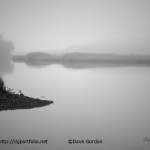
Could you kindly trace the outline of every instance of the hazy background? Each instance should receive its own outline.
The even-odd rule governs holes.
[[[11,55],[13,51],[14,47],[13,43],[10,41],[5,40],[0,34],[0,77],[7,73],[11,73],[13,71],[14,67],[11,61]]]
[[[149,31],[150,23],[150,1],[148,0],[0,0],[0,34],[4,36],[7,39],[13,41],[15,49],[14,52],[17,53],[21,53],[35,51],[48,51],[53,52],[57,51],[61,52],[66,51],[86,51],[128,53],[150,53],[150,29]]]

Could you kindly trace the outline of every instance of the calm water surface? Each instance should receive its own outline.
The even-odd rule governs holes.
[[[106,67],[96,68],[76,69],[66,68],[60,65],[54,65],[38,68],[30,67],[24,64],[15,64],[13,73],[4,76],[5,83],[8,87],[13,88],[17,93],[20,89],[26,95],[39,98],[45,95],[44,99],[53,100],[54,104],[44,107],[26,110],[4,111],[0,112],[0,137],[3,139],[35,139],[39,140],[44,139],[48,139],[48,144],[23,144],[19,145],[1,144],[2,149],[14,149],[18,150],[22,149],[24,150],[28,149],[59,150],[105,150],[149,150],[150,142],[143,142],[144,138],[146,137],[150,139],[150,81],[149,79],[150,75],[150,68],[146,67]],[[68,144],[68,139],[84,140],[88,139],[93,140],[98,139],[104,142],[101,144]]]

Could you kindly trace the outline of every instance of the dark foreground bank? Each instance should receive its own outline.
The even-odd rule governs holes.
[[[1,78],[0,81],[0,111],[7,110],[25,109],[29,109],[34,108],[46,106],[53,103],[53,101],[43,100],[37,99],[39,98],[34,98],[26,96],[21,93],[20,94],[16,94],[7,90],[6,89],[2,80]]]
[[[7,93],[0,92],[0,111],[7,110],[23,109],[29,109],[38,107],[42,107],[53,103],[53,101],[43,100],[37,99],[39,98],[34,98],[22,95],[16,94],[10,94],[6,92]]]
[[[53,103],[53,101],[43,100],[37,99],[39,98],[34,98],[22,95],[16,94],[10,94],[6,92],[7,93],[1,92],[0,93],[0,111],[4,110],[8,110],[23,109],[29,109],[38,107],[42,107]]]

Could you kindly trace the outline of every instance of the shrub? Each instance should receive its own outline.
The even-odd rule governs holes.
[[[0,80],[0,92],[6,91],[5,85],[3,80],[2,79],[1,77]]]

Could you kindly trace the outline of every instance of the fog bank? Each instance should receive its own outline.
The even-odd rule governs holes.
[[[5,40],[3,37],[3,36],[0,35],[0,76],[4,75],[2,74],[11,73],[13,70],[13,64],[11,62],[11,54],[14,48],[14,46],[12,42],[10,41]]]

